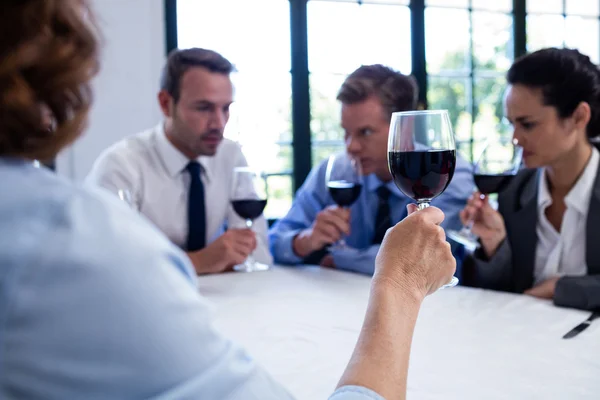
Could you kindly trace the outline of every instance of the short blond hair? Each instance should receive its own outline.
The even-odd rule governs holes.
[[[414,78],[403,74],[390,68],[380,64],[374,65],[363,65],[349,75],[342,85],[337,95],[337,99],[344,104],[353,104],[361,102],[372,96],[376,96],[380,101],[386,113],[385,117],[390,119],[392,112],[416,110],[419,91]]]

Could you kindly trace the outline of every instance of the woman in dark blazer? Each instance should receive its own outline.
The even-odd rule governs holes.
[[[590,59],[576,50],[550,48],[531,53],[517,60],[507,73],[508,86],[504,98],[505,115],[514,127],[514,142],[523,147],[523,157],[526,168],[517,175],[506,190],[499,194],[497,212],[479,192],[474,194],[461,214],[463,224],[470,216],[474,216],[473,232],[479,236],[481,247],[463,264],[463,283],[472,286],[525,294],[553,300],[556,305],[586,309],[600,309],[600,153],[589,140],[600,134],[600,72]]]

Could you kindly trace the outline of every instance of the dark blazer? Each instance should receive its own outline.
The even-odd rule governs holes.
[[[498,203],[498,210],[504,218],[507,236],[491,259],[487,259],[481,248],[464,261],[462,281],[465,285],[510,292],[521,293],[533,286],[535,255],[537,244],[536,226],[538,217],[537,200],[539,170],[523,170],[513,180],[506,190],[499,194]],[[600,167],[594,182],[586,225],[586,261],[588,269],[588,275],[580,277],[562,277],[557,284],[553,302],[559,306],[570,307],[589,310],[600,308]]]

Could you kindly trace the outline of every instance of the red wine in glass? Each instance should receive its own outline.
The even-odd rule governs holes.
[[[234,210],[240,217],[245,219],[254,221],[257,218],[262,214],[267,203],[267,200],[247,199],[243,199],[239,200],[234,200],[231,202]]]
[[[390,152],[388,157],[390,169],[395,183],[404,193],[419,203],[428,202],[441,194],[446,189],[452,178],[455,170],[456,157],[455,150],[432,150],[430,151],[396,152]]]
[[[491,137],[484,143],[482,152],[473,166],[474,174],[474,182],[482,196],[499,193],[506,189],[519,171],[522,159],[522,148],[516,145],[510,136],[498,134]],[[447,233],[452,240],[463,245],[470,250],[474,250],[479,247],[479,238],[471,231],[475,221],[472,215],[460,230],[449,230]]]
[[[451,181],[454,173],[456,162],[456,150],[453,131],[448,114],[446,110],[424,110],[418,111],[396,112],[392,114],[388,139],[388,166],[395,184],[404,194],[417,202],[419,212],[428,207],[432,200],[443,193]],[[452,277],[451,282],[441,287],[451,287],[456,285],[458,281],[457,277]]]
[[[498,193],[504,190],[511,182],[515,175],[513,174],[501,174],[497,175],[487,174],[479,174],[475,173],[474,176],[474,180],[475,184],[480,192],[485,195]]]
[[[349,182],[344,180],[339,180],[335,181],[331,181],[327,183],[328,190],[332,198],[337,205],[341,207],[350,207],[358,198],[360,194],[362,187],[360,183]]]
[[[246,167],[236,167],[234,170],[234,180],[233,191],[230,199],[233,210],[245,221],[247,229],[252,229],[253,222],[262,215],[267,203],[268,193],[265,174],[259,171]],[[257,262],[250,254],[244,263],[233,267],[235,271],[245,272],[264,271],[269,269],[268,265]]]

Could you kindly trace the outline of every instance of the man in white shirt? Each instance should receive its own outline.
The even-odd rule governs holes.
[[[194,48],[173,51],[169,56],[163,71],[158,99],[165,120],[150,130],[128,137],[105,150],[96,161],[86,181],[102,186],[112,192],[129,191],[132,205],[163,231],[171,241],[186,251],[198,274],[223,272],[241,263],[253,252],[258,261],[269,264],[273,261],[268,250],[266,221],[262,216],[254,222],[254,231],[246,228],[243,219],[236,215],[230,204],[234,168],[248,165],[238,144],[223,137],[224,129],[229,117],[229,108],[233,101],[233,87],[230,77],[235,68],[228,60],[212,50]]]

